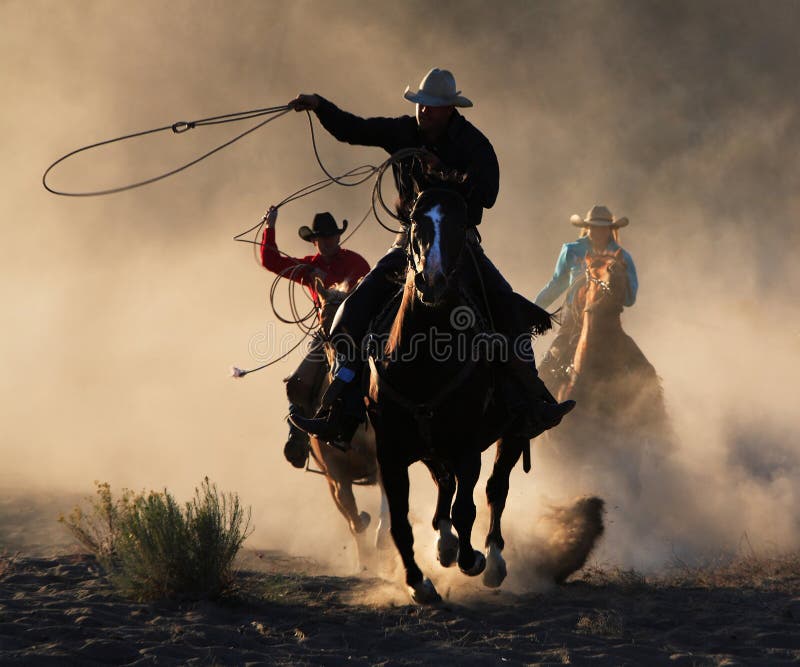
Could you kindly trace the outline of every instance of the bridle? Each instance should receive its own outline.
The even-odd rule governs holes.
[[[592,275],[590,269],[590,262],[587,260],[585,272],[585,277],[587,284],[594,284],[599,288],[600,296],[594,303],[585,305],[584,312],[591,312],[591,310],[605,299],[613,296],[614,292],[611,282],[602,280]],[[615,258],[609,265],[609,270],[617,261]]]
[[[415,216],[428,214],[418,212],[419,205],[421,199],[435,193],[445,192],[452,197],[453,191],[442,188],[424,190],[418,196],[412,208],[410,217],[412,222],[408,230],[408,241],[406,247],[406,253],[408,264],[413,275],[415,285],[419,286],[420,282],[424,282],[424,277],[420,267],[423,256],[418,247],[414,242],[411,225],[418,224],[415,220]],[[459,250],[450,268],[443,273],[446,282],[450,283],[455,274],[459,271],[464,260],[465,251],[467,247],[466,227],[463,227],[463,236]],[[464,217],[466,221],[466,203],[459,196],[463,209]]]
[[[411,414],[427,447],[432,449],[433,441],[433,425],[436,412],[451,396],[469,380],[478,365],[477,361],[471,358],[461,365],[457,372],[426,401],[419,401],[393,387],[381,373],[374,357],[370,354],[369,361],[371,376],[370,401],[374,404],[378,396],[383,395]],[[424,295],[419,288],[420,282],[425,282],[425,277],[420,269],[422,254],[414,240],[411,227],[409,227],[406,253],[410,271],[413,276],[418,299]],[[432,208],[424,213],[419,210],[421,201],[424,204],[428,194],[446,192],[451,199],[456,196],[455,202],[463,207],[463,220],[466,220],[466,203],[458,194],[450,190],[436,188],[423,191],[418,196],[412,208],[410,218],[413,225],[417,216],[429,214]],[[449,284],[464,262],[465,255],[469,252],[466,225],[461,228],[462,234],[461,245],[451,266],[443,273],[445,281]],[[472,331],[476,333],[485,322],[476,320],[472,324]],[[459,224],[450,220],[451,225]],[[443,218],[443,223],[447,224],[447,220]],[[432,206],[436,205],[435,197]]]

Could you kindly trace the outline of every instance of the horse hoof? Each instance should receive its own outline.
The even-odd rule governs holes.
[[[480,551],[474,549],[474,561],[472,566],[466,569],[460,566],[459,567],[461,572],[469,576],[476,576],[482,573],[486,566],[486,559]]]
[[[493,588],[499,587],[507,576],[507,568],[506,563],[502,556],[500,551],[495,547],[490,547],[488,551],[486,568],[483,577],[483,584],[488,587]]]
[[[371,521],[371,517],[368,512],[363,511],[358,515],[359,523],[356,529],[355,533],[362,533],[369,525]]]
[[[441,602],[441,597],[436,590],[431,580],[426,578],[416,586],[409,586],[408,588],[413,602],[417,604],[433,604]]]
[[[438,538],[437,543],[437,557],[440,564],[444,567],[451,567],[457,560],[459,551],[458,542],[458,538],[451,534],[446,534]]]

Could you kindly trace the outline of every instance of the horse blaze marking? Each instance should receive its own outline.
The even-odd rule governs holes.
[[[425,265],[425,274],[426,278],[430,283],[436,274],[442,272],[440,238],[440,224],[444,217],[440,204],[439,203],[423,214],[432,221],[434,229],[434,237]]]

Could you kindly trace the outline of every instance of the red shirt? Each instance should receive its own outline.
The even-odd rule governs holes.
[[[313,270],[318,269],[324,272],[323,284],[326,289],[336,284],[347,283],[347,290],[352,289],[358,280],[363,277],[371,270],[366,260],[359,254],[341,247],[333,257],[324,257],[319,253],[301,258],[293,258],[281,254],[277,247],[274,228],[265,227],[262,238],[261,251],[261,260],[264,267],[272,272],[281,274],[307,287],[316,301],[317,294],[313,288]],[[299,267],[296,270],[292,271],[292,267]]]

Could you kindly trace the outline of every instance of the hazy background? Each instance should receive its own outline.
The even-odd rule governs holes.
[[[358,115],[397,115],[414,111],[401,95],[433,66],[449,68],[475,107],[465,113],[493,142],[501,165],[501,195],[481,226],[485,249],[517,289],[532,298],[549,278],[561,244],[576,237],[568,217],[601,202],[632,221],[620,239],[636,260],[641,284],[638,301],[622,322],[660,373],[681,446],[669,468],[648,479],[646,503],[624,498],[610,477],[589,488],[567,477],[514,473],[507,525],[509,546],[530,544],[534,524],[545,505],[587,491],[610,497],[607,534],[599,557],[628,566],[655,567],[677,552],[686,559],[706,549],[736,548],[745,536],[758,550],[800,545],[800,431],[796,382],[800,366],[800,308],[797,297],[800,226],[798,85],[800,2],[686,1],[439,2],[145,2],[3,0],[0,4],[0,64],[3,195],[0,199],[2,294],[5,322],[0,367],[0,493],[26,490],[91,492],[93,479],[136,489],[165,487],[185,499],[205,474],[252,506],[257,530],[249,544],[332,558],[352,547],[322,479],[290,468],[283,458],[285,400],[282,383],[300,357],[236,382],[227,376],[230,364],[249,367],[263,361],[250,354],[253,337],[297,334],[275,320],[266,303],[270,276],[232,236],[256,223],[268,205],[322,176],[314,161],[305,115],[289,114],[187,172],[152,186],[107,197],[64,199],[42,189],[41,173],[56,157],[85,144],[173,122],[285,103],[299,92],[318,92]],[[131,142],[81,156],[53,173],[51,185],[69,190],[109,188],[168,170],[246,128],[237,124]],[[281,209],[278,226],[279,247],[298,256],[311,251],[295,232],[319,210],[356,222],[369,206],[369,185],[354,189],[332,188]],[[326,135],[318,139],[325,165],[336,172],[385,158],[380,150],[342,146]],[[420,552],[433,541],[427,528],[433,490],[426,474],[415,473],[412,494]],[[371,221],[348,244],[374,263],[392,238]],[[475,496],[484,515],[482,482]],[[375,493],[367,491],[367,509],[374,509]],[[537,343],[539,357],[550,340]]]

